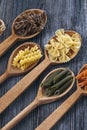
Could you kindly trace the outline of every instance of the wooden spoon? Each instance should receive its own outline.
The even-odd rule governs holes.
[[[72,106],[82,95],[86,95],[87,97],[87,90],[83,90],[80,86],[79,88],[78,81],[77,79],[77,89],[68,99],[55,110],[52,114],[39,125],[35,130],[49,130],[54,126],[56,122],[60,120],[61,118]],[[86,67],[87,69],[87,64],[83,66],[79,72],[79,73]]]
[[[12,128],[26,116],[34,109],[38,106],[42,104],[50,103],[51,102],[55,101],[66,94],[67,93],[69,92],[73,85],[75,81],[75,77],[73,72],[69,69],[68,69],[71,73],[74,78],[73,79],[72,83],[71,84],[66,91],[59,95],[55,96],[48,97],[43,95],[43,90],[41,86],[41,84],[40,84],[38,92],[36,97],[33,102],[29,105],[23,110],[15,117],[0,130],[10,130]],[[55,71],[59,70],[60,69],[65,70],[67,68],[60,68],[58,69],[56,69],[52,71],[44,78],[42,82],[44,82],[44,81],[49,75]]]
[[[12,26],[12,34],[4,41],[0,44],[0,57],[11,47],[14,43],[15,42],[19,40],[23,40],[31,38],[39,34],[42,30],[41,30],[38,32],[37,32],[34,34],[27,36],[24,37],[22,36],[17,35],[14,30],[14,26],[15,20],[19,17],[19,14],[16,18],[16,19],[14,19]],[[30,11],[40,14],[44,12],[44,10],[36,9],[29,9],[31,10],[27,10],[21,13],[20,15],[25,12],[29,12]],[[47,17],[45,14],[44,21],[44,27],[47,21]]]
[[[53,64],[57,64],[62,63],[64,62],[55,62],[51,61],[48,54],[46,50],[45,51],[45,59],[37,66],[30,72],[22,79],[8,91],[5,95],[0,98],[0,113],[4,111],[18,96],[26,90],[37,77],[50,65]],[[76,33],[75,31],[71,31],[67,30],[66,33],[72,36],[72,35]],[[72,59],[76,56],[78,52],[77,53],[73,53],[71,57],[69,58]],[[78,34],[80,39],[81,41],[81,38],[80,34]]]
[[[40,61],[38,60],[32,65],[23,71],[22,70],[18,68],[13,66],[12,63],[14,58],[20,50],[24,50],[25,48],[30,47],[30,48],[36,46],[34,45],[38,46],[38,48],[42,51],[39,45],[35,43],[31,42],[27,42],[21,45],[13,51],[13,52],[9,59],[6,71],[5,72],[5,73],[0,76],[0,84],[5,81],[8,77],[10,77],[23,74],[27,72],[35,66],[36,66],[36,64]]]

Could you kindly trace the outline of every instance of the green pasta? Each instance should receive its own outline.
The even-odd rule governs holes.
[[[66,70],[63,70],[60,74],[56,75],[53,79],[53,82],[54,84],[58,82],[59,80],[65,76],[65,74],[66,74],[70,71]]]
[[[70,80],[74,78],[73,77],[72,75],[68,75],[68,76],[58,82],[49,88],[49,87],[45,89],[44,94],[48,96],[50,96],[54,95],[55,91],[59,89],[61,86],[62,88],[62,84],[63,85]]]
[[[42,87],[45,86],[49,86],[53,84],[53,79],[55,76],[63,71],[63,69],[59,69],[61,70],[58,70],[49,75],[41,85]]]
[[[58,95],[62,93],[72,84],[73,80],[74,79],[71,79],[68,81],[61,87],[57,90],[55,91],[54,95]]]
[[[51,73],[51,74],[47,76],[45,80],[41,83],[41,87],[44,89],[42,91],[45,96],[51,96],[58,95],[64,92],[70,85],[73,81],[73,76],[70,70],[69,69],[65,69],[61,68],[61,69],[55,71]]]

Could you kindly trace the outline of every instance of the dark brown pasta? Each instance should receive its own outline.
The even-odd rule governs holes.
[[[14,30],[17,35],[24,36],[28,36],[36,33],[40,31],[44,28],[45,23],[46,13],[44,11],[41,13],[36,12],[32,11],[26,11],[24,12],[17,17],[14,23]]]

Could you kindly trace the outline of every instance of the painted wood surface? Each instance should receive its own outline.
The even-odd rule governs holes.
[[[44,46],[57,29],[61,28],[74,30],[80,33],[82,37],[82,47],[78,55],[72,60],[66,64],[63,64],[51,66],[43,72],[35,82],[18,98],[0,115],[0,128],[6,124],[8,122],[23,109],[29,104],[32,102],[35,97],[40,83],[46,74],[55,68],[62,67],[68,67],[76,74],[82,66],[82,65],[87,63],[87,11],[87,1],[85,0],[0,0],[0,18],[3,19],[6,25],[6,29],[4,33],[0,38],[0,42],[1,42],[7,38],[11,33],[11,26],[14,19],[18,14],[27,9],[36,8],[45,9],[48,17],[48,21],[44,30],[37,36],[31,39],[25,41],[29,41],[38,43],[41,47],[43,50],[43,54],[44,52]],[[69,112],[63,116],[59,122],[51,129],[54,130],[87,130],[87,97],[82,97],[69,111]],[[56,102],[44,105],[37,108],[33,111],[15,127],[14,126],[13,130],[33,130],[49,115],[61,104],[70,96],[75,90],[76,88],[76,84],[75,84],[72,90],[65,96],[57,101]],[[7,80],[2,84],[0,86],[0,97],[4,95],[7,91],[21,79],[25,76],[23,75],[21,76],[17,76],[13,78],[13,77]],[[17,42],[9,51],[0,58],[0,76],[5,70],[7,65],[8,59],[14,49],[23,43],[24,41],[20,41],[22,42]]]

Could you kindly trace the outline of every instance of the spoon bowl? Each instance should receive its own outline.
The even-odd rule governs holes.
[[[10,36],[4,41],[0,44],[0,57],[13,45],[16,41],[21,40],[29,39],[34,37],[40,33],[43,29],[44,28],[46,23],[47,23],[47,16],[45,12],[44,15],[44,23],[43,28],[31,35],[25,36],[21,36],[15,33],[14,28],[14,26],[15,22],[20,15],[27,12],[34,12],[36,14],[40,14],[46,11],[38,9],[28,9],[30,10],[26,10],[17,16],[14,20],[12,26],[12,32],[11,36]]]
[[[16,67],[12,66],[12,63],[14,58],[20,50],[23,50],[27,48],[27,47],[31,47],[30,48],[35,46],[36,45],[39,49],[41,51],[42,53],[42,51],[39,45],[33,42],[28,42],[24,43],[15,49],[9,59],[7,70],[9,71],[10,69],[10,73],[13,74],[15,73],[15,75],[22,74],[27,72],[33,68],[35,66],[36,66],[39,61],[38,59],[33,65],[32,65],[23,71],[20,69]]]
[[[75,31],[71,30],[66,30],[65,33],[71,36],[74,34],[77,34],[82,44],[82,40],[80,34]],[[69,61],[72,60],[78,53],[81,47],[81,45],[77,52],[73,52],[71,56]],[[68,61],[64,62],[56,61],[55,62],[51,61],[51,63],[55,64],[59,64],[68,62]],[[47,50],[45,48],[45,57],[46,55],[49,59],[49,55]],[[55,36],[54,36],[49,39],[52,39],[53,38],[54,40]],[[49,40],[48,43],[49,45]]]
[[[55,101],[60,98],[64,96],[65,94],[69,92],[69,91],[72,87],[75,81],[75,78],[73,78],[73,80],[71,84],[67,90],[61,94],[57,96],[55,96],[47,97],[43,95],[41,84],[40,84],[37,95],[33,102],[29,105],[23,110],[15,117],[2,128],[2,130],[12,129],[15,125],[19,122],[26,116],[34,109],[38,106],[42,104],[50,103],[51,102]],[[42,81],[43,82],[49,75],[55,71],[59,70],[59,69],[65,70],[65,68],[60,68],[58,69],[56,69],[50,72]],[[72,76],[74,76],[74,74],[69,68],[70,73],[71,71]]]
[[[47,103],[52,102],[62,97],[68,93],[71,89],[72,88],[75,81],[75,76],[73,72],[69,69],[68,68],[69,72],[71,72],[71,74],[74,78],[73,77],[73,82],[71,84],[67,89],[67,90],[62,93],[58,95],[50,96],[51,97],[46,96],[43,94],[43,90],[41,86],[41,85],[49,75],[58,70],[62,70],[60,69],[64,70],[67,68],[57,68],[59,69],[55,69],[46,75],[46,76],[42,81],[39,87],[38,94],[37,95],[37,99],[39,96],[39,98],[42,102],[42,104],[44,100],[46,104]]]
[[[30,47],[30,48],[36,46],[38,47],[41,52],[42,52],[42,51],[39,45],[35,43],[31,42],[27,42],[23,44],[16,48],[11,55],[8,62],[7,68],[5,72],[1,77],[0,75],[0,84],[5,81],[8,77],[19,75],[26,73],[34,67],[36,66],[39,61],[38,59],[34,64],[33,64],[29,67],[23,71],[20,69],[16,67],[15,67],[12,65],[14,57],[15,57],[20,50],[24,50],[25,48]]]
[[[32,38],[39,34],[42,30],[41,30],[38,32],[37,32],[34,34],[27,36],[21,36],[15,33],[14,28],[15,22],[18,18],[19,16],[25,13],[33,11],[31,12],[34,12],[36,14],[40,14],[46,11],[38,9],[29,9],[31,10],[26,10],[17,16],[14,20],[12,26],[12,34],[17,36],[19,39],[23,40],[27,39]],[[44,28],[46,23],[47,23],[47,16],[45,12],[44,14],[44,18],[43,21],[44,19],[44,24],[43,28]]]
[[[80,87],[79,86],[79,80],[77,80],[77,89],[80,89],[85,96],[87,96],[87,91]],[[83,65],[79,72],[80,73],[87,68],[87,64]]]

